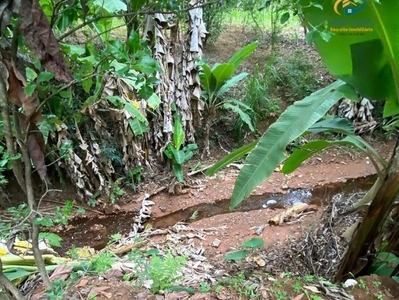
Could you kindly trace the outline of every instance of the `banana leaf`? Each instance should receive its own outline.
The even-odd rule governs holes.
[[[331,107],[339,100],[344,97],[348,90],[348,85],[341,81],[336,81],[328,86],[295,103],[284,112],[275,123],[271,125],[261,138],[254,149],[250,153],[247,158],[244,165],[239,174],[234,187],[230,208],[232,210],[246,198],[251,192],[256,187],[270,176],[278,165],[286,159],[285,150],[288,144],[300,136],[312,126],[316,122],[324,116]]]
[[[302,11],[308,27],[313,29],[311,33],[318,52],[332,75],[352,85],[363,96],[375,100],[386,100],[384,111],[384,117],[395,115],[399,113],[398,97],[399,93],[399,19],[397,15],[399,8],[399,1],[386,0],[382,1],[370,0],[350,1],[330,0],[301,0]],[[327,32],[329,38],[325,38]]]

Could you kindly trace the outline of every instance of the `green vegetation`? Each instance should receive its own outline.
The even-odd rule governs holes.
[[[178,182],[184,182],[184,175],[182,165],[191,159],[194,154],[194,151],[198,149],[197,144],[189,144],[185,146],[182,146],[183,141],[185,140],[185,136],[182,124],[179,116],[176,116],[175,118],[174,127],[173,142],[174,143],[170,142],[167,147],[164,151],[164,153],[171,162],[173,171]]]
[[[300,100],[316,91],[320,86],[315,77],[314,71],[315,67],[310,61],[308,57],[302,52],[297,51],[292,54],[284,57],[280,57],[272,58],[270,63],[265,66],[264,76],[268,78],[268,82],[269,90],[272,91],[274,97],[280,99],[286,99],[287,103],[291,104],[296,101]]]
[[[10,291],[17,300],[24,298],[11,282],[39,272],[50,299],[62,299],[71,282],[57,280],[51,283],[47,274],[61,264],[40,253],[39,240],[43,239],[56,248],[63,244],[60,237],[45,230],[58,224],[66,226],[73,213],[82,213],[71,200],[55,207],[51,215],[42,211],[43,200],[53,185],[71,182],[77,190],[79,200],[90,206],[98,205],[100,196],[105,206],[117,204],[122,195],[137,191],[144,180],[151,180],[169,166],[178,182],[185,184],[184,166],[194,157],[204,130],[204,155],[209,155],[212,125],[226,116],[223,111],[235,116],[234,134],[240,141],[244,131],[256,132],[257,120],[279,117],[259,139],[234,151],[208,171],[209,174],[248,154],[238,177],[230,205],[232,210],[243,201],[259,183],[268,178],[279,164],[283,163],[282,173],[289,174],[298,168],[306,159],[330,146],[351,145],[366,152],[376,167],[378,180],[358,206],[368,205],[363,221],[354,235],[335,279],[342,280],[352,274],[360,257],[379,252],[365,271],[398,278],[399,271],[397,226],[399,218],[395,203],[399,189],[399,148],[395,149],[392,159],[386,161],[365,141],[354,134],[354,127],[345,119],[324,117],[329,109],[343,97],[358,102],[360,96],[384,101],[383,118],[389,118],[383,127],[391,132],[397,132],[399,113],[399,42],[396,34],[399,22],[395,15],[399,8],[398,2],[367,1],[361,13],[353,16],[355,21],[370,20],[373,31],[357,35],[343,35],[330,31],[343,17],[323,1],[271,1],[253,0],[210,2],[191,9],[196,3],[179,0],[101,1],[28,1],[30,5],[13,5],[6,0],[1,14],[0,101],[0,205],[6,207],[12,202],[2,200],[10,182],[14,182],[22,196],[17,206],[6,208],[7,219],[0,219],[0,236],[14,247],[19,233],[29,231],[30,241],[23,244],[29,251],[18,268],[10,264],[10,257],[0,256],[0,285],[11,284]],[[125,280],[147,286],[154,293],[183,290],[193,293],[193,289],[176,286],[187,258],[167,252],[164,256],[153,250],[148,253],[137,251],[127,257],[136,264],[133,271],[125,276]],[[202,51],[207,38],[206,29],[211,32],[210,41],[215,40],[231,17],[231,23],[243,23],[272,51],[267,64],[256,66],[251,74],[241,69],[243,61],[255,52],[260,44],[250,39],[243,41],[244,47],[225,62],[215,62],[212,66],[203,59]],[[284,26],[295,26],[294,36],[299,31],[298,18],[308,28],[307,41],[314,42],[331,74],[340,80],[316,91],[319,86],[306,53],[297,52],[290,56],[278,57],[276,44]],[[198,288],[201,292],[220,291],[220,286],[233,287],[239,297],[260,298],[255,280],[246,274],[241,273],[213,286],[203,281]],[[76,270],[73,276],[106,273],[119,258],[106,249],[83,263],[71,264]],[[241,263],[263,245],[263,239],[252,239],[242,243],[242,250],[226,255],[225,260]],[[331,132],[343,135],[329,140],[312,140],[300,146],[287,158],[286,146],[306,134]],[[284,282],[276,281],[272,289],[275,299],[287,298],[289,293],[279,289]],[[311,300],[320,298],[301,288],[301,281],[294,281],[291,286],[295,292],[303,291]],[[79,251],[72,247],[70,257],[79,258]],[[313,282],[315,278],[309,275],[302,281]],[[292,104],[282,113],[285,104]],[[121,237],[113,236],[112,243]]]
[[[224,258],[225,260],[240,261],[244,260],[249,254],[255,250],[263,247],[264,243],[264,240],[260,238],[252,238],[252,239],[245,241],[241,244],[241,246],[243,250],[232,252],[228,254],[226,254]]]
[[[286,55],[282,57],[277,54],[269,59],[267,63],[262,68],[257,64],[254,68],[253,73],[249,75],[244,85],[242,96],[242,102],[250,108],[247,113],[250,117],[253,124],[257,124],[258,120],[264,120],[268,118],[275,118],[280,115],[283,107],[303,98],[320,88],[320,84],[315,77],[315,67],[304,53],[296,51],[292,54]],[[241,141],[245,131],[249,131],[250,128],[245,124],[241,118],[237,118],[234,127],[234,135],[237,140]]]
[[[241,81],[249,75],[247,72],[242,72],[235,76],[234,73],[241,63],[254,52],[258,45],[258,41],[246,46],[232,56],[228,62],[224,63],[217,63],[212,67],[205,62],[200,63],[201,70],[199,74],[201,84],[204,90],[202,96],[204,100],[205,111],[207,113],[205,125],[205,136],[204,140],[205,144],[204,149],[203,156],[209,156],[209,146],[210,132],[213,122],[217,115],[218,110],[221,108],[229,110],[238,115],[243,122],[253,131],[255,130],[251,119],[247,112],[253,110],[244,103],[235,99],[223,98],[225,95]]]
[[[238,274],[232,277],[228,277],[219,281],[215,288],[216,292],[219,289],[218,286],[226,287],[230,289],[231,289],[237,293],[238,299],[259,299],[260,295],[256,290],[256,287],[250,283],[243,272]]]

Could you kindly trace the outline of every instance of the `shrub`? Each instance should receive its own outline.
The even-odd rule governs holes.
[[[307,56],[301,52],[298,51],[287,57],[280,57],[273,59],[272,63],[268,64],[265,71],[268,78],[269,88],[276,97],[285,101],[289,104],[301,99],[302,99],[318,89],[319,85],[314,75],[314,67]]]
[[[252,123],[256,125],[258,121],[266,119],[270,117],[277,117],[285,106],[303,98],[318,89],[320,86],[314,75],[314,67],[306,55],[300,52],[296,52],[288,56],[274,57],[270,58],[262,69],[259,65],[255,65],[254,70],[245,83],[242,102],[254,111],[250,115]],[[234,125],[233,132],[236,140],[241,141],[248,130],[246,125],[241,119],[237,118]]]

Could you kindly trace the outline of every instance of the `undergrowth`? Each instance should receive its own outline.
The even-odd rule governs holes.
[[[242,102],[253,110],[253,113],[249,113],[253,124],[257,124],[257,122],[271,117],[273,118],[278,117],[284,108],[288,105],[307,96],[319,88],[320,86],[314,74],[315,67],[312,64],[307,56],[301,52],[297,51],[290,55],[282,57],[271,57],[263,67],[256,65],[253,72],[248,78],[245,84],[242,97]],[[237,118],[234,125],[233,132],[237,141],[242,141],[244,135],[248,130],[247,125],[241,120]]]
[[[283,57],[273,57],[265,67],[265,73],[270,90],[274,96],[284,101],[288,104],[291,104],[296,101],[302,99],[318,89],[320,87],[315,77],[314,70],[315,68],[307,56],[303,52],[296,51],[291,55]]]

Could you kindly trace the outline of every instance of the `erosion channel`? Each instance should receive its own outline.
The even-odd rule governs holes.
[[[340,193],[346,195],[368,189],[376,179],[375,175],[368,175],[337,182],[320,184],[310,189],[289,189],[276,193],[269,192],[258,195],[253,195],[238,206],[234,213],[248,213],[255,212],[261,215],[261,222],[267,223],[267,219],[282,210],[293,206],[299,203],[306,203],[319,208],[327,205],[335,194]],[[98,250],[104,248],[112,234],[119,233],[126,235],[132,231],[135,218],[139,212],[140,207],[136,205],[130,205],[127,210],[120,210],[109,214],[97,215],[89,214],[75,217],[66,228],[56,228],[57,233],[63,237],[63,247],[59,252],[63,253],[73,246],[79,247],[88,246]],[[150,224],[152,228],[166,228],[174,225],[179,222],[191,223],[194,225],[200,221],[205,225],[209,218],[226,214],[233,214],[229,210],[230,198],[223,198],[208,202],[203,202],[174,210],[163,208],[160,204],[163,197],[171,197],[165,194],[154,195],[154,212],[145,224]],[[140,198],[135,204],[140,204]],[[173,197],[168,201],[175,201]],[[180,194],[179,198],[185,196]]]

